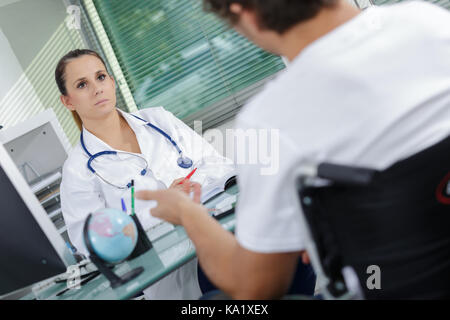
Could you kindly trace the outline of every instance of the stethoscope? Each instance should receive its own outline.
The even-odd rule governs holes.
[[[141,159],[145,162],[145,168],[139,173],[143,176],[147,173],[148,167],[148,163],[146,159],[140,155],[127,152],[123,151],[101,151],[93,155],[88,151],[85,145],[83,135],[83,131],[81,131],[80,138],[81,145],[84,150],[89,157],[87,162],[87,166],[90,171],[96,175],[106,183],[114,187],[121,189],[127,189],[131,187],[131,182],[124,186],[119,186],[110,182],[94,170],[92,166],[92,161],[101,156],[106,155],[116,155],[120,153],[135,156]],[[165,137],[175,148],[180,156],[177,160],[178,166],[185,169],[192,167],[193,161],[188,157],[183,156],[183,153],[176,143],[166,132],[147,121],[135,115],[131,114],[131,115],[140,120],[146,123],[146,125],[152,128]]]

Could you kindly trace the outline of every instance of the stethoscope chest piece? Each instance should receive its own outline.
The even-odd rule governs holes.
[[[185,157],[181,155],[177,160],[177,163],[179,167],[186,169],[192,167],[193,163],[193,162],[190,158],[186,157]]]

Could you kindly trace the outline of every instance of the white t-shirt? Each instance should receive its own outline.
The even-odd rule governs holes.
[[[276,174],[261,175],[262,164],[238,164],[240,198],[237,210],[236,235],[240,244],[247,249],[258,252],[286,252],[304,249],[304,241],[301,234],[300,217],[294,185],[294,172],[301,164],[326,162],[383,169],[442,140],[450,133],[450,13],[442,8],[421,2],[411,2],[389,6],[368,8],[357,16],[314,42],[304,49],[280,76],[266,86],[265,90],[253,99],[238,116],[235,128],[250,129],[270,129],[279,130],[279,168]]]

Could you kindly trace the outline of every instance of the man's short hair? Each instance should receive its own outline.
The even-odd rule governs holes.
[[[322,8],[327,7],[333,7],[339,0],[203,0],[205,10],[216,14],[233,25],[238,21],[238,17],[229,10],[230,5],[234,3],[242,5],[244,8],[254,10],[257,14],[259,21],[258,21],[261,28],[275,31],[281,34],[297,24],[315,17]]]

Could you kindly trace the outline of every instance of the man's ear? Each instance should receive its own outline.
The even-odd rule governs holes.
[[[70,101],[69,97],[64,95],[60,95],[60,99],[64,106],[71,111],[75,111],[75,107],[70,103]]]
[[[244,25],[246,29],[260,30],[261,29],[259,23],[258,18],[255,12],[255,11],[244,8],[241,4],[236,3],[232,3],[229,8],[230,12],[231,12],[236,15],[239,16],[240,23]]]
[[[234,14],[239,15],[241,14],[243,10],[243,6],[241,4],[235,3],[231,3],[229,7],[230,12],[232,12]]]

